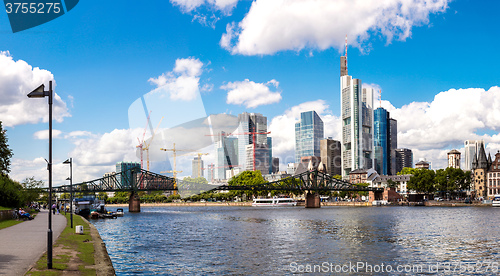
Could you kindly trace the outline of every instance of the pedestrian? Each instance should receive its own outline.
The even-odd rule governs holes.
[[[56,205],[55,202],[52,206],[52,211],[55,216],[56,210]]]

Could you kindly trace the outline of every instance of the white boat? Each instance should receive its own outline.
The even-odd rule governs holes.
[[[372,206],[384,206],[389,204],[387,200],[375,200],[372,202]]]
[[[500,194],[496,194],[498,195],[495,195],[493,200],[492,203],[492,207],[500,207]]]
[[[115,214],[116,214],[117,217],[122,217],[124,216],[124,212],[122,208],[118,208]]]
[[[291,198],[281,198],[275,197],[277,198],[266,198],[254,199],[252,205],[252,206],[256,207],[261,206],[295,206],[297,205],[297,201],[295,199]]]

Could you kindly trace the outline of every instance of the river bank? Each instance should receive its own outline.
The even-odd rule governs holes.
[[[232,206],[245,207],[243,206],[252,207],[252,202],[248,201],[246,202],[188,202],[166,203],[141,203],[141,207],[172,207],[193,206],[197,207],[214,206],[212,207],[221,206]],[[480,202],[475,202],[471,204],[467,204],[462,202],[434,201],[427,201],[422,203],[420,202],[407,203],[401,202],[401,204],[397,203],[389,205],[387,206],[417,206],[440,207],[466,207],[470,206],[479,207],[491,207],[491,204],[484,204]],[[334,202],[321,202],[321,206],[353,206],[357,207],[364,206],[368,207],[373,205],[369,202],[359,202],[338,201]],[[128,204],[107,204],[106,207],[128,207]],[[304,206],[304,202],[299,202],[297,206]]]

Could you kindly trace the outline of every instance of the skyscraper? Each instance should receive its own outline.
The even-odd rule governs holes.
[[[272,137],[267,137],[267,142],[269,153],[269,174],[272,174],[273,172],[273,163],[272,146]]]
[[[130,169],[134,168],[141,169],[141,164],[136,162],[117,162],[116,165],[117,180],[121,185],[126,187],[132,185],[132,175],[133,175]],[[128,172],[124,174],[119,174],[122,172],[128,171],[126,170],[130,170]]]
[[[308,156],[313,156],[320,157],[320,140],[324,138],[324,129],[323,122],[319,116],[315,111],[310,111],[306,112],[301,112],[301,120],[295,124],[295,162],[297,163],[301,162],[301,157]]]
[[[231,137],[227,137],[225,133],[221,131],[216,137],[215,142],[216,156],[214,172],[213,179],[226,179],[226,171],[232,169],[238,165],[238,142],[237,138]]]
[[[267,133],[267,118],[261,114],[257,113],[249,113],[245,112],[238,115],[238,127],[237,131],[238,143],[238,165],[244,170],[249,167],[250,164],[253,169],[253,161],[248,160],[247,149],[247,145],[258,144],[255,148],[256,152],[263,149],[265,147],[268,151],[267,140],[267,134],[257,134],[253,135],[252,132],[261,133]],[[264,154],[256,154],[256,163],[265,164],[269,164],[269,153],[267,152]],[[266,174],[270,168],[267,167],[261,171],[262,174]],[[261,160],[258,158],[267,158],[267,160]],[[253,152],[251,156],[253,157]]]
[[[338,141],[328,138],[329,139],[324,139],[320,141],[320,147],[321,163],[325,164],[327,173],[333,176],[336,175],[341,175],[341,145],[340,141]]]
[[[204,168],[203,161],[201,158],[201,156],[195,156],[193,160],[192,161],[192,178],[203,177],[204,177]]]
[[[374,110],[374,146],[375,170],[382,175],[392,175],[396,174],[396,153],[395,151],[397,147],[397,121],[390,118],[390,113],[382,107],[380,107]]]
[[[362,88],[362,83],[360,79],[354,79],[348,75],[347,66],[347,56],[341,58],[341,75],[340,79],[341,87],[341,108],[342,130],[342,176],[344,177],[349,174],[352,170],[359,169],[368,169],[373,167],[373,94],[374,90],[371,88]]]
[[[478,153],[481,146],[482,144],[484,147],[484,141],[482,140],[466,140],[464,143],[464,170],[472,170],[472,164],[475,156],[476,158]]]
[[[448,153],[448,167],[460,169],[460,161],[461,153],[457,150],[455,149],[449,152]]]
[[[400,172],[403,168],[407,167],[409,168],[413,168],[413,155],[411,150],[406,148],[395,149],[396,155],[396,173]]]

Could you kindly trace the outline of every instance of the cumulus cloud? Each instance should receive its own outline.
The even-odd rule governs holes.
[[[40,122],[48,122],[48,110],[47,99],[28,99],[27,94],[36,88],[41,84],[45,84],[45,89],[48,90],[49,80],[53,80],[54,78],[51,72],[37,67],[34,68],[23,60],[19,60],[15,61],[8,51],[6,52],[0,52],[0,99],[0,116],[4,125],[10,127],[29,123],[34,124]],[[54,93],[53,104],[53,119],[58,122],[62,122],[64,118],[71,116],[68,111],[66,104],[57,93]],[[53,82],[53,90],[55,87],[55,82]]]
[[[452,89],[438,93],[431,102],[413,102],[399,108],[395,107],[387,101],[382,101],[382,106],[390,112],[392,117],[398,121],[398,147],[412,149],[414,153],[414,161],[424,158],[433,163],[435,168],[443,168],[447,166],[447,152],[451,149],[455,148],[463,152],[463,141],[468,140],[484,140],[488,148],[493,152],[499,149],[500,139],[498,132],[500,128],[500,88],[496,86],[487,90],[480,88]]]
[[[449,0],[415,0],[411,1],[401,0],[372,1],[356,0],[341,0],[337,1],[325,0],[279,0],[275,1],[263,0],[256,0],[252,4],[250,9],[243,20],[237,24],[233,22],[228,24],[220,42],[221,46],[235,54],[252,55],[266,55],[285,50],[299,51],[306,48],[323,50],[332,47],[343,49],[346,33],[352,46],[362,47],[371,35],[384,36],[389,44],[393,39],[404,40],[411,36],[412,27],[429,23],[429,14],[443,12],[447,9]]]
[[[33,135],[35,139],[44,140],[49,139],[49,130],[42,130],[34,133],[34,135]],[[52,129],[52,135],[54,139],[61,138],[61,133],[63,133],[59,130]]]
[[[199,87],[200,77],[203,71],[202,68],[203,64],[199,59],[191,58],[185,59],[177,59],[173,71],[165,73],[155,78],[150,78],[148,81],[152,84],[158,86],[153,92],[164,93],[169,94],[171,100],[191,101],[197,98],[200,91]]]
[[[281,93],[277,91],[274,92],[270,90],[270,86],[274,86],[277,89],[280,83],[273,79],[266,83],[256,83],[247,79],[243,80],[245,81],[230,82],[222,86],[221,85],[221,89],[228,90],[227,98],[226,103],[229,104],[245,105],[248,108],[255,108],[261,105],[265,105],[274,103],[278,103],[281,99]]]
[[[238,0],[169,0],[174,6],[178,6],[183,13],[193,14],[193,21],[198,21],[200,24],[214,28],[215,28],[215,23],[223,16],[230,16],[234,7],[236,7]]]

